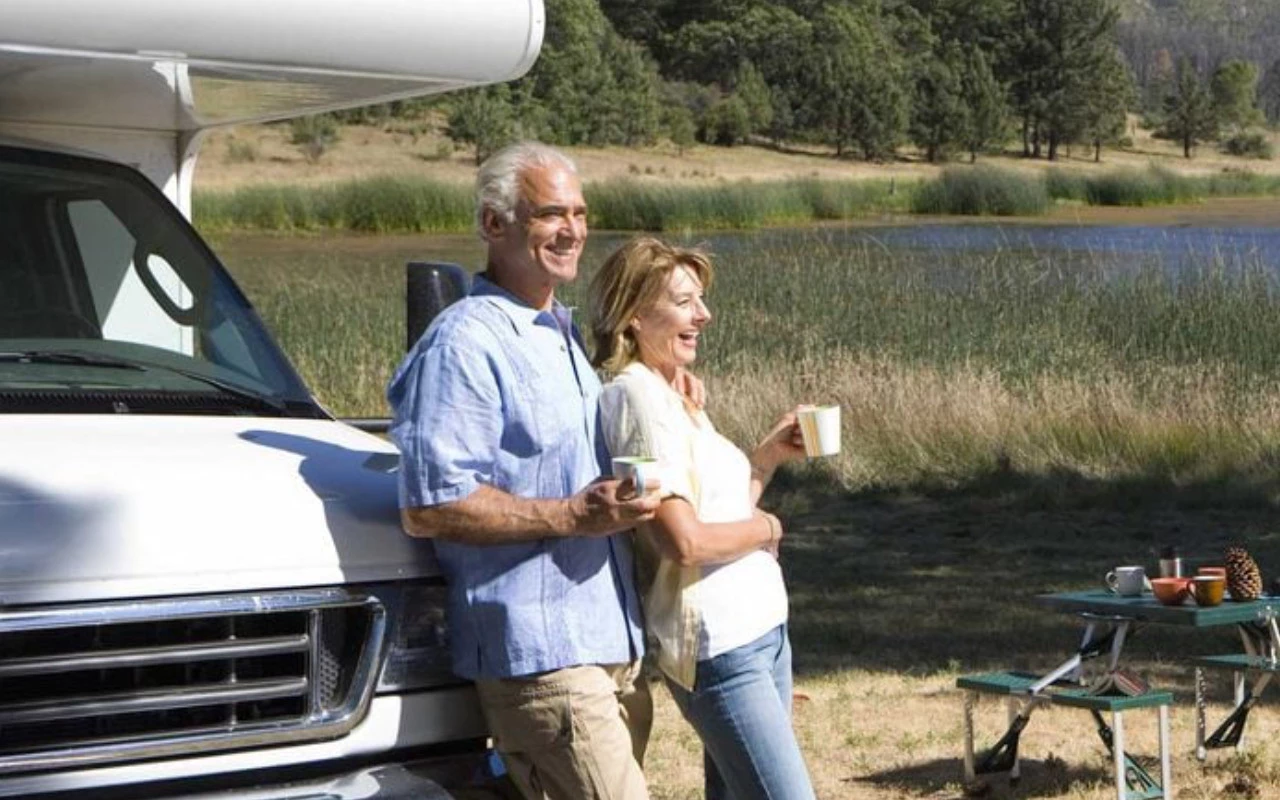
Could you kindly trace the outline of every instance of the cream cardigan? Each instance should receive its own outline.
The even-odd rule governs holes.
[[[775,559],[762,549],[726,563],[686,567],[662,556],[647,525],[637,535],[637,567],[649,638],[658,651],[658,665],[668,677],[687,689],[694,689],[697,661],[751,642],[787,620],[787,601],[781,571]],[[681,397],[658,375],[640,363],[632,363],[604,387],[600,400],[604,439],[614,456],[648,456],[658,458],[663,497],[680,497],[690,502],[701,522],[731,522],[750,518],[753,511],[750,496],[750,464],[744,453],[717,432],[703,411],[687,412]]]

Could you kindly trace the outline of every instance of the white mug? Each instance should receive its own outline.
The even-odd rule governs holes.
[[[802,406],[796,411],[807,457],[817,457],[834,455],[840,453],[841,437],[840,405],[828,405],[826,406]]]
[[[637,494],[642,494],[656,490],[659,484],[658,469],[658,462],[656,458],[639,456],[621,456],[612,459],[612,474],[619,479],[633,479]]]
[[[1142,594],[1146,585],[1146,578],[1143,566],[1118,566],[1104,575],[1104,581],[1108,589],[1113,593],[1123,596],[1137,596]]]

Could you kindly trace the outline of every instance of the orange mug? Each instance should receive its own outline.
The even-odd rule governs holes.
[[[1157,601],[1164,605],[1180,605],[1187,597],[1190,590],[1191,578],[1181,577],[1162,577],[1150,579],[1153,594]]]

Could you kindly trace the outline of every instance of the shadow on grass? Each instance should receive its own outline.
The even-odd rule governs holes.
[[[872,785],[884,790],[894,791],[896,796],[929,798],[933,800],[967,800],[971,798],[1025,798],[1061,796],[1073,787],[1104,784],[1113,781],[1112,773],[1100,766],[1068,765],[1058,758],[1051,756],[1045,759],[1022,758],[1020,762],[1021,778],[1013,785],[1005,775],[982,776],[967,791],[956,778],[964,770],[960,759],[938,759],[860,776],[843,779],[846,783]]]
[[[1103,574],[1118,564],[1142,564],[1155,575],[1158,550],[1165,545],[1178,545],[1188,565],[1220,564],[1227,544],[1245,543],[1268,580],[1280,566],[1280,531],[1274,498],[1280,495],[1280,471],[1259,468],[1256,474],[1223,475],[1180,485],[1156,474],[1110,481],[1063,470],[1043,474],[1025,473],[1004,465],[959,486],[920,486],[849,493],[830,489],[836,484],[818,468],[778,477],[765,503],[779,511],[788,529],[782,556],[792,602],[791,627],[799,675],[820,675],[851,669],[915,674],[1011,668],[1044,669],[1062,661],[1077,645],[1082,629],[1077,619],[1042,608],[1034,598],[1043,593],[1101,587]],[[1139,631],[1125,652],[1159,682],[1190,690],[1189,655],[1239,651],[1239,637],[1231,627],[1194,631],[1166,626],[1149,626]]]

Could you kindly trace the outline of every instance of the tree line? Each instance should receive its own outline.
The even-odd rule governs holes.
[[[1029,157],[1057,159],[1065,146],[1087,146],[1098,159],[1104,147],[1126,144],[1128,112],[1138,113],[1155,134],[1180,142],[1189,158],[1199,144],[1218,140],[1227,151],[1270,157],[1268,140],[1257,128],[1280,117],[1280,58],[1261,71],[1246,46],[1228,47],[1222,20],[1204,10],[1228,0],[1155,0],[1123,6],[1114,0],[700,0],[546,0],[547,28],[541,56],[528,75],[517,81],[442,98],[451,139],[475,145],[477,161],[512,139],[531,136],[561,145],[647,145],[666,138],[682,149],[696,142],[729,146],[751,141],[780,147],[826,144],[838,155],[878,161],[893,158],[904,144],[914,145],[929,161],[968,157],[1013,144]],[[1237,10],[1247,0],[1230,0]]]

